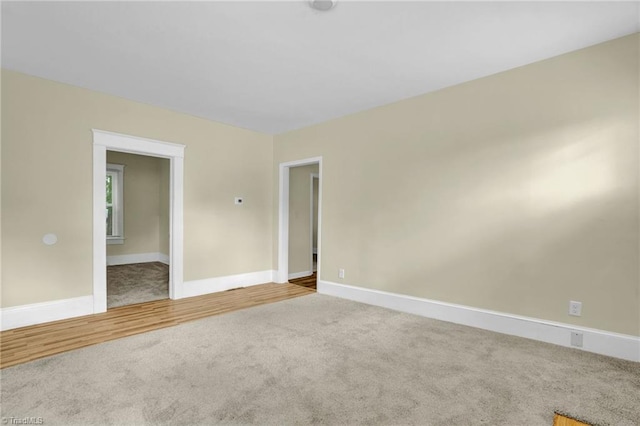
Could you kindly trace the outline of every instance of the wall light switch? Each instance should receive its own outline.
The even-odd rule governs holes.
[[[243,198],[241,197],[235,197],[234,202],[236,205],[240,205],[243,204]]]

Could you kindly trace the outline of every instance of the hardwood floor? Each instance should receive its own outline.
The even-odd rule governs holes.
[[[317,274],[315,271],[311,276],[294,279],[289,280],[290,283],[308,288],[315,290],[317,290]]]
[[[67,351],[116,339],[176,325],[186,322],[250,307],[284,300],[315,293],[313,290],[299,285],[271,283],[177,300],[166,299],[110,309],[105,313],[80,317],[5,331],[0,333],[0,368],[7,367]]]
[[[553,426],[591,426],[587,423],[585,423],[556,413],[554,416],[554,421]]]

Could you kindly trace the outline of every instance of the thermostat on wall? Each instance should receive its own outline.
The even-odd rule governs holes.
[[[243,198],[241,197],[235,197],[235,204],[238,205],[244,204],[243,203]]]

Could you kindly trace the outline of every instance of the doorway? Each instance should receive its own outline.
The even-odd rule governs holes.
[[[317,255],[317,246],[314,242],[314,222],[317,222],[317,214],[313,191],[314,187],[314,176],[318,176],[318,163],[308,165],[291,167],[289,174],[289,266],[288,276],[289,282],[315,290],[317,286],[316,273],[314,266],[314,250]],[[317,228],[315,233],[317,237]]]
[[[316,277],[320,277],[322,262],[322,156],[307,159],[283,163],[279,165],[279,209],[278,232],[278,266],[276,282],[282,283],[293,282],[298,279],[302,280],[314,275],[313,280],[315,285]],[[299,213],[291,209],[293,201],[292,192],[298,186],[306,188],[306,195],[303,202],[306,206],[306,228],[302,227],[298,237],[304,233],[306,242],[293,242],[298,240],[289,237],[297,238],[292,234],[295,230],[291,228],[292,223],[302,222],[294,215],[305,216],[305,213]],[[292,180],[300,169],[307,166],[316,166],[315,172],[306,168],[301,174],[306,176],[306,181],[301,183]],[[312,204],[317,206],[315,257],[313,251],[313,221],[314,223]],[[293,250],[302,250],[300,264],[293,264],[297,261],[290,256]],[[317,175],[317,203],[313,199],[313,187],[314,175]],[[316,270],[314,273],[314,256],[316,260]]]
[[[106,202],[107,284],[107,309],[169,298],[169,225],[170,221],[169,202],[169,159],[107,150]]]
[[[107,251],[106,247],[107,223],[105,219],[105,203],[107,192],[105,183],[107,179],[107,150],[117,152],[164,158],[169,160],[169,298],[174,299],[181,298],[183,279],[183,189],[184,145],[165,142],[98,130],[93,130],[93,286],[94,314],[107,311]]]
[[[311,269],[314,273],[317,273],[318,233],[318,216],[319,186],[319,173],[310,173],[310,191],[311,195],[310,199],[311,211]]]

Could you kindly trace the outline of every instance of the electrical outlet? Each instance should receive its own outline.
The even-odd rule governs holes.
[[[581,316],[582,303],[577,301],[570,301],[569,306],[569,315],[574,316]]]
[[[344,279],[345,274],[345,270],[341,268],[339,270],[339,277],[340,279]]]
[[[575,331],[571,331],[571,346],[578,347],[583,347],[583,333]]]

